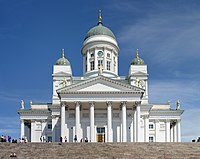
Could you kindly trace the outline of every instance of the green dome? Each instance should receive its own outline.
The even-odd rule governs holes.
[[[144,65],[145,64],[143,59],[140,58],[138,52],[138,48],[136,51],[136,59],[135,57],[131,63],[131,65]]]
[[[115,39],[116,40],[115,36],[112,31],[108,28],[102,25],[102,23],[98,23],[98,25],[92,28],[88,31],[84,40],[85,40],[90,37],[97,35],[106,35],[111,37]]]
[[[70,63],[64,56],[64,49],[62,49],[62,57],[57,60],[56,65],[70,65]]]
[[[65,58],[59,58],[56,63],[56,65],[70,65],[70,62]]]

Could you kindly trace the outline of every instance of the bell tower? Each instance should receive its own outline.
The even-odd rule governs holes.
[[[147,65],[144,63],[143,58],[142,60],[139,56],[138,48],[136,51],[136,56],[131,63],[129,70],[129,77],[128,75],[129,82],[130,84],[143,89],[145,90],[145,92],[143,96],[142,102],[143,104],[147,104],[148,102],[148,76]]]
[[[70,63],[65,57],[64,53],[64,49],[62,49],[62,57],[58,59],[56,63],[53,67],[53,72],[52,76],[53,80],[53,90],[52,103],[55,104],[60,104],[60,101],[58,95],[56,91],[59,89],[72,84],[72,72]]]

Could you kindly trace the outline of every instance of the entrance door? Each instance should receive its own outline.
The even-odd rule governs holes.
[[[97,142],[105,142],[105,127],[97,127],[97,133],[96,138]]]

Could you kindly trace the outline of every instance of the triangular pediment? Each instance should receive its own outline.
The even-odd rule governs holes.
[[[117,88],[101,83],[95,83],[97,84],[90,85],[86,87],[76,91],[95,91],[93,90],[98,91],[122,91],[118,88]]]
[[[144,90],[140,88],[124,83],[120,82],[121,81],[111,79],[103,76],[98,76],[93,78],[74,84],[70,85],[60,89],[57,91],[58,93],[75,92],[144,92]]]

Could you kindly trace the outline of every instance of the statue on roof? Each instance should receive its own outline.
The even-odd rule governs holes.
[[[103,66],[101,64],[98,69],[98,75],[101,75],[103,72]]]
[[[67,85],[67,80],[65,79],[64,78],[60,84],[61,85],[64,87]]]
[[[180,110],[180,100],[178,100],[176,104],[176,110]]]
[[[32,109],[32,101],[30,101],[30,109]]]
[[[21,109],[24,109],[24,102],[25,101],[21,100]]]

